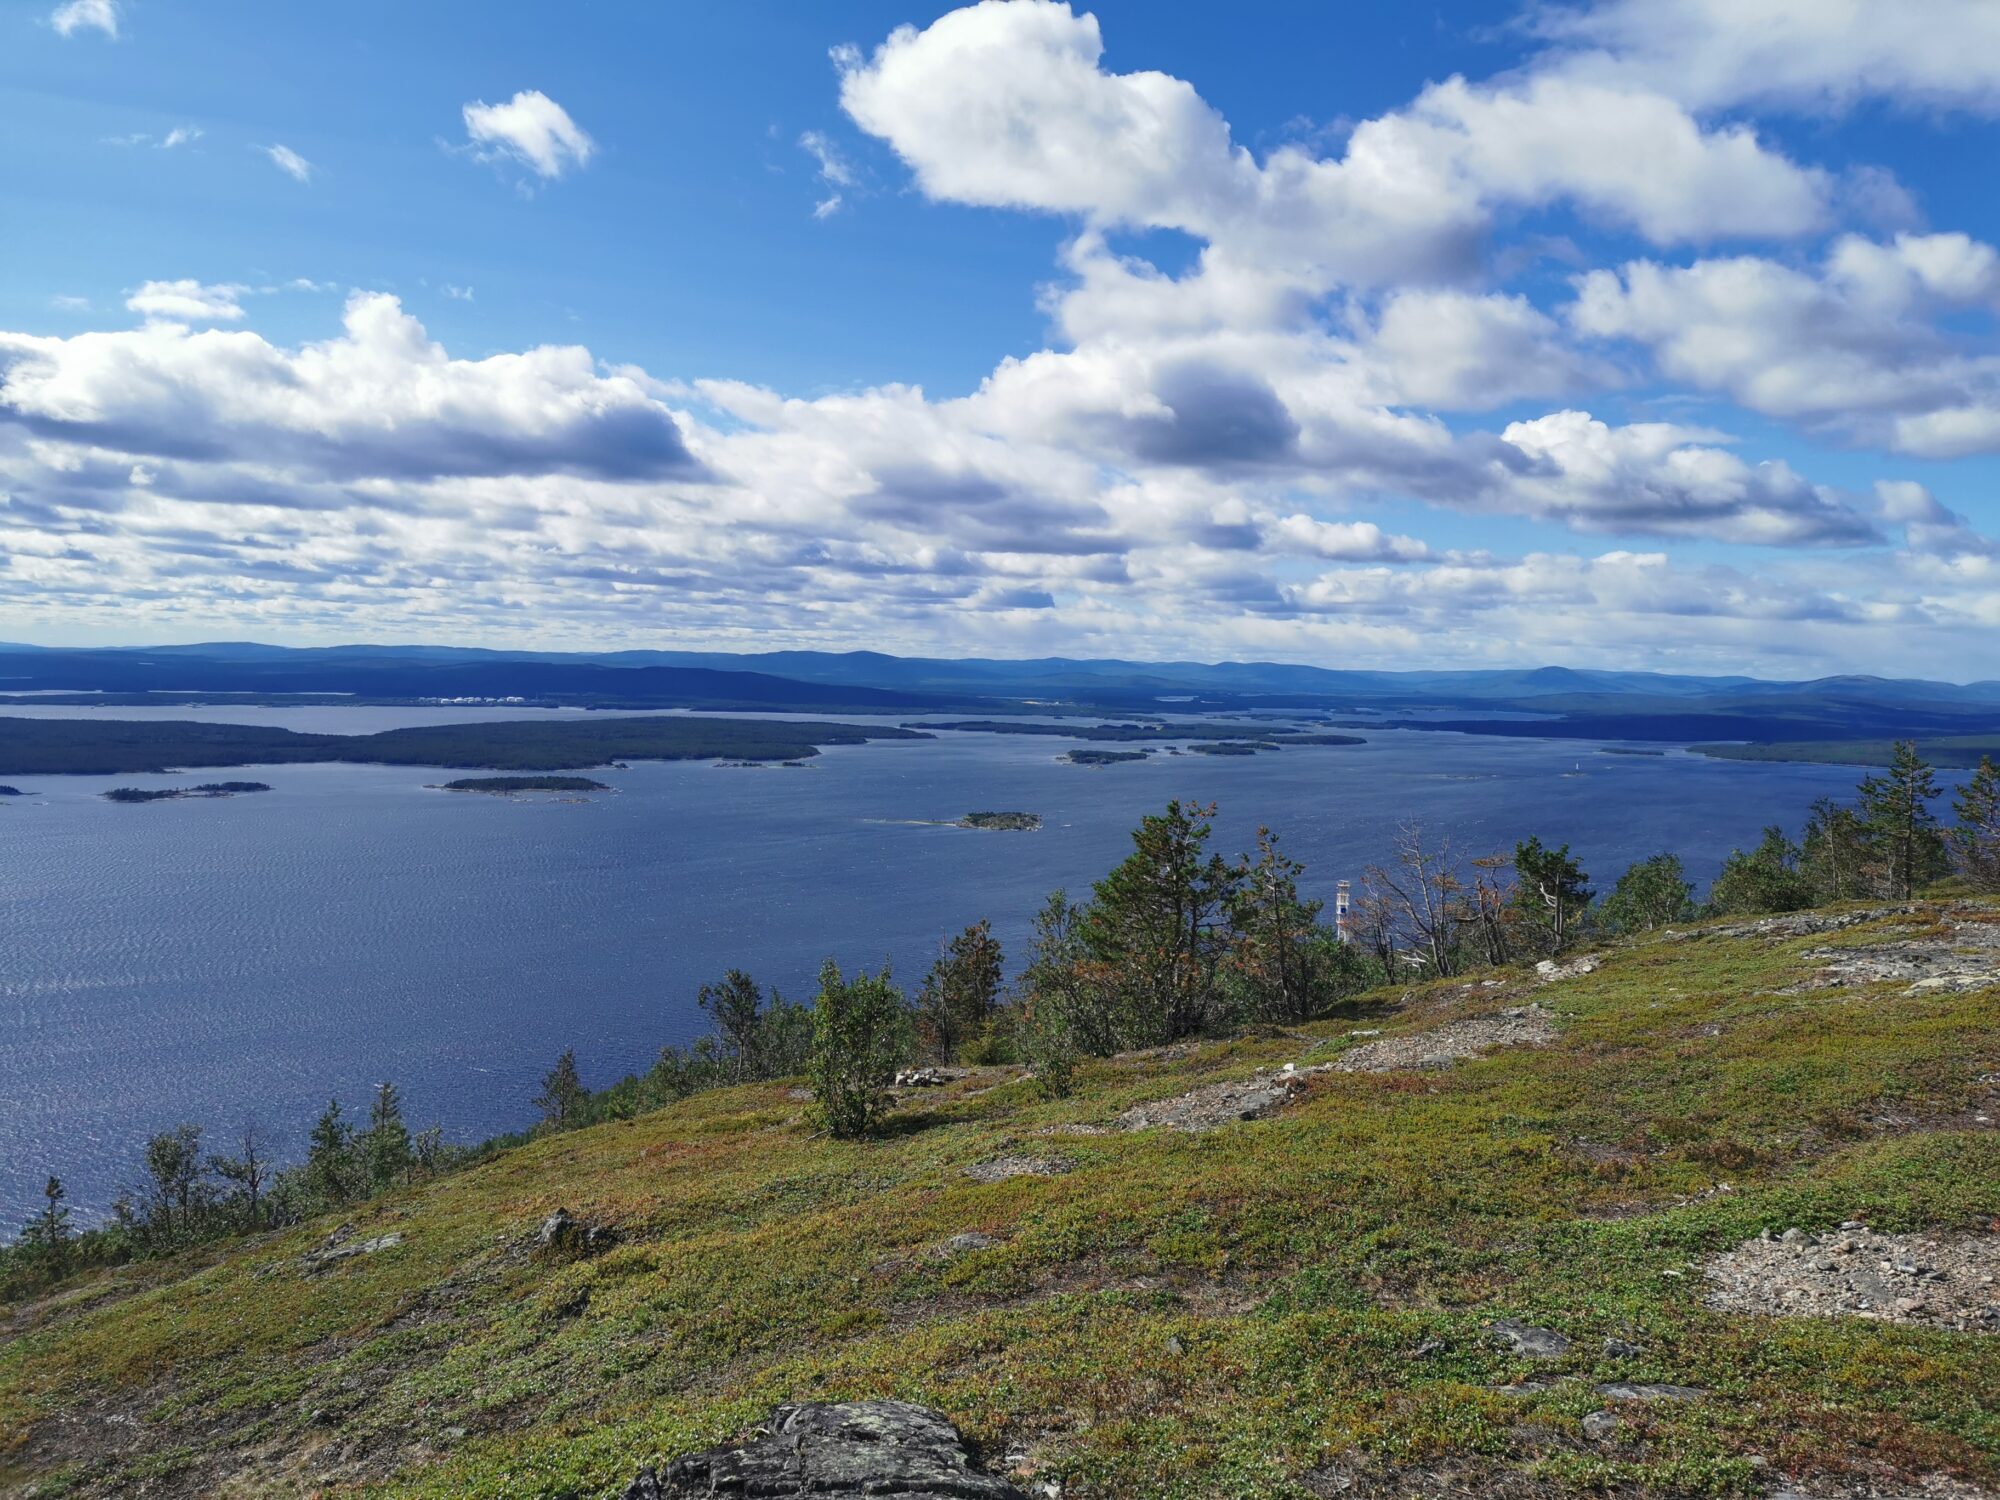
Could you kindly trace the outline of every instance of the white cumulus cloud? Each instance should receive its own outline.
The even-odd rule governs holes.
[[[80,30],[94,29],[115,40],[119,34],[119,15],[118,0],[66,0],[54,9],[50,16],[50,23],[62,36],[70,37]]]
[[[505,102],[491,105],[479,100],[463,105],[462,114],[469,141],[484,158],[507,158],[545,179],[558,179],[570,170],[585,166],[598,149],[595,142],[560,105],[539,90],[522,90]]]

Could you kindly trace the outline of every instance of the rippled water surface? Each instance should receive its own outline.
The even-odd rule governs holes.
[[[360,765],[231,770],[275,789],[225,800],[115,805],[96,795],[111,785],[172,785],[189,777],[10,777],[31,795],[0,804],[0,1227],[19,1223],[50,1169],[64,1176],[81,1208],[99,1210],[128,1182],[145,1134],[186,1119],[223,1135],[252,1115],[292,1152],[329,1094],[359,1110],[376,1080],[395,1079],[415,1120],[469,1139],[527,1124],[539,1076],[566,1045],[576,1048],[587,1082],[603,1083],[703,1030],[694,991],[732,965],[799,995],[828,955],[848,966],[888,961],[913,985],[948,931],[987,915],[1014,956],[1043,895],[1059,884],[1080,889],[1120,857],[1136,819],[1173,796],[1218,802],[1220,843],[1233,852],[1270,823],[1322,889],[1380,855],[1398,817],[1417,815],[1475,853],[1533,834],[1576,846],[1602,885],[1634,858],[1674,849],[1704,883],[1727,852],[1776,819],[1796,828],[1813,797],[1851,789],[1851,769],[1607,754],[1590,745],[1383,730],[1362,747],[1305,747],[1251,758],[1172,757],[1090,771],[1057,763],[1064,742],[982,734],[827,750],[807,769],[724,769],[705,763],[644,764],[594,774],[617,789],[586,801],[506,800],[426,789],[446,773]],[[526,712],[334,709],[173,711],[165,714],[358,731],[453,718],[527,718]],[[986,833],[919,824],[979,809],[1039,811],[1042,833]]]

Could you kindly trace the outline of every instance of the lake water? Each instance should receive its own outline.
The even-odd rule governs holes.
[[[725,769],[706,763],[647,763],[592,774],[617,790],[585,801],[507,800],[426,789],[451,773],[385,766],[289,766],[218,773],[270,782],[274,791],[222,800],[115,805],[97,795],[111,785],[184,785],[187,777],[9,777],[31,794],[0,805],[0,1232],[22,1221],[51,1169],[64,1177],[80,1210],[98,1212],[131,1180],[145,1135],[184,1120],[204,1123],[217,1147],[251,1116],[293,1155],[329,1094],[360,1112],[378,1079],[398,1083],[412,1121],[466,1140],[527,1125],[541,1073],[570,1045],[593,1085],[647,1066],[660,1046],[701,1034],[695,990],[733,965],[804,997],[823,958],[872,967],[886,961],[913,988],[946,934],[986,916],[1016,960],[1040,900],[1057,885],[1081,890],[1122,856],[1137,818],[1175,796],[1219,803],[1219,846],[1249,848],[1259,822],[1276,828],[1321,895],[1383,855],[1398,819],[1415,815],[1470,854],[1498,850],[1529,834],[1577,848],[1602,889],[1632,860],[1671,849],[1704,884],[1726,854],[1775,820],[1797,829],[1814,797],[1851,792],[1853,769],[1610,754],[1588,744],[1374,730],[1362,747],[1304,747],[1245,759],[1183,755],[1089,771],[1056,762],[1069,742],[979,733],[827,750],[806,769]],[[297,709],[160,711],[157,715],[361,732],[410,722],[537,717],[527,710]],[[987,833],[914,823],[983,809],[1039,811],[1041,833]],[[136,709],[16,711],[143,718]]]

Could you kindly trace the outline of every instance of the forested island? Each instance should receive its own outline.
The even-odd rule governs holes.
[[[20,789],[12,786],[0,786],[0,797],[17,797],[25,795]]]
[[[557,775],[507,776],[456,779],[442,785],[441,790],[502,795],[534,791],[561,792],[605,792],[613,789],[607,785],[589,778]]]
[[[932,738],[915,730],[817,721],[784,722],[702,717],[617,717],[574,720],[440,724],[353,735],[306,733],[264,726],[175,721],[8,719],[0,744],[0,774],[72,774],[167,773],[183,767],[329,763],[420,765],[505,771],[551,771],[587,768],[628,759],[675,760],[723,757],[759,761],[799,760],[817,754],[819,746]]]
[[[1081,749],[1068,752],[1057,758],[1066,763],[1084,767],[1103,767],[1116,764],[1146,760],[1150,756],[1148,751],[1113,751]]]
[[[1036,813],[1004,811],[979,811],[969,813],[957,822],[959,827],[996,831],[1039,831],[1043,825],[1042,817]]]
[[[1811,741],[1752,744],[1748,743],[1700,744],[1689,747],[1696,753],[1715,758],[1749,761],[1872,766],[1888,766],[1894,763],[1896,748],[1894,740]],[[1927,761],[1934,766],[1951,769],[1974,769],[1985,759],[2000,758],[2000,735],[1925,737],[1915,742]]]
[[[223,798],[241,794],[271,791],[271,787],[266,783],[250,781],[227,781],[183,787],[154,789],[127,787],[112,788],[101,794],[108,801],[131,804],[170,800]]]
[[[1177,722],[1088,724],[1056,724],[994,720],[907,722],[904,728],[929,731],[974,732],[1063,738],[1096,742],[1132,743],[1209,742],[1257,743],[1263,748],[1278,748],[1282,745],[1353,745],[1366,743],[1363,737],[1333,733],[1304,732],[1267,724]]]

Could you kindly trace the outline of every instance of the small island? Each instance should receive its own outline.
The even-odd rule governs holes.
[[[155,789],[124,787],[110,789],[101,794],[105,799],[119,803],[147,803],[164,800],[211,799],[272,790],[268,784],[248,781],[228,781],[183,787]]]
[[[1148,758],[1148,751],[1112,751],[1080,749],[1067,752],[1057,759],[1073,765],[1088,767],[1102,767],[1125,762],[1141,761]]]
[[[600,792],[613,790],[610,786],[589,778],[557,775],[507,776],[463,778],[442,784],[442,790],[503,795],[535,791],[558,792]]]
[[[969,813],[957,822],[957,826],[965,828],[999,831],[1039,831],[1043,825],[1042,817],[1037,813],[980,811]]]
[[[1214,756],[1246,756],[1281,748],[1277,744],[1266,742],[1236,741],[1220,741],[1189,744],[1188,752]]]
[[[0,797],[19,797],[25,795],[20,789],[12,786],[0,786]]]

